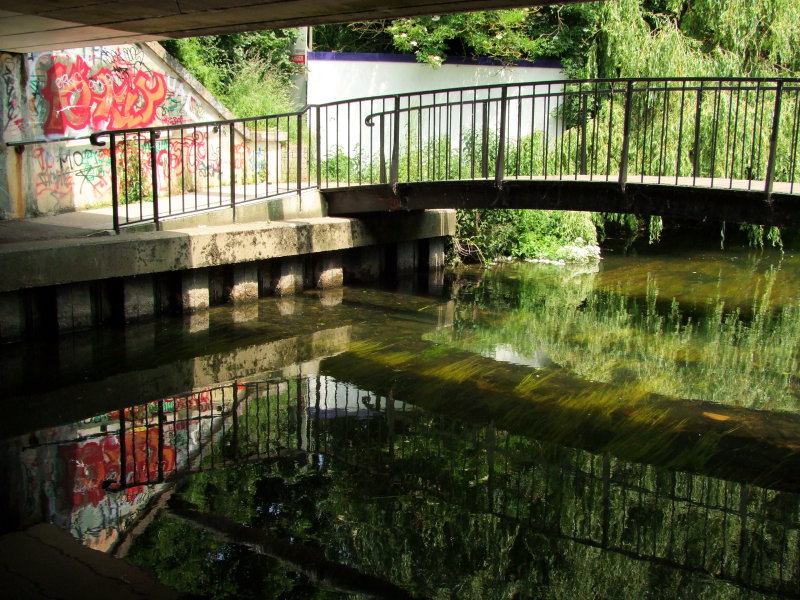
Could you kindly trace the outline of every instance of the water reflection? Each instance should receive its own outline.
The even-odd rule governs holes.
[[[164,581],[194,592],[211,570],[242,568],[242,549],[265,544],[269,565],[247,558],[248,569],[287,577],[281,589],[307,590],[315,576],[312,566],[299,567],[303,555],[322,556],[329,564],[328,587],[375,594],[376,584],[399,586],[412,596],[504,597],[547,585],[546,597],[563,597],[593,588],[603,594],[622,584],[626,594],[645,595],[656,577],[672,583],[672,591],[717,590],[707,597],[726,597],[727,584],[759,593],[796,594],[800,583],[800,497],[794,494],[626,461],[503,431],[494,424],[476,425],[422,409],[329,377],[300,375],[289,379],[241,382],[97,416],[74,425],[39,431],[16,441],[22,461],[22,520],[53,520],[98,550],[130,549],[130,559],[157,570]],[[153,509],[156,497],[177,488],[172,512],[162,513],[141,537],[131,541],[131,525]],[[167,557],[176,551],[162,540],[178,534],[195,542],[178,562]],[[244,577],[219,598],[251,593],[252,578]],[[263,532],[263,540],[241,530],[241,526]],[[186,564],[206,564],[202,570],[187,572]],[[299,569],[305,575],[289,577],[286,572]],[[340,582],[335,570],[349,568]]]
[[[0,385],[9,402],[2,426],[2,523],[5,530],[44,521],[63,526],[88,545],[152,568],[169,586],[215,598],[264,597],[328,598],[344,596],[490,598],[701,597],[722,599],[800,596],[800,416],[797,412],[800,317],[794,257],[691,255],[698,269],[671,258],[608,259],[598,268],[572,272],[547,265],[509,265],[457,272],[439,297],[354,288],[210,311],[198,331],[159,322],[103,338],[75,336],[20,352],[0,348],[7,377]],[[44,350],[56,355],[50,379],[30,363],[18,374],[4,361]]]

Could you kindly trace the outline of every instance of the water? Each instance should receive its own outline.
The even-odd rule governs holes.
[[[69,530],[85,544],[151,569],[168,585],[213,598],[409,597],[418,598],[746,598],[800,597],[800,257],[764,251],[674,251],[635,256],[606,255],[599,267],[569,268],[521,263],[460,270],[421,286],[409,281],[392,290],[351,288],[287,299],[267,299],[245,309],[216,308],[207,315],[0,349],[5,416],[3,420],[4,530],[47,520]]]

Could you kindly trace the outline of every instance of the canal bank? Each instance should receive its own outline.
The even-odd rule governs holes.
[[[31,240],[31,224],[18,223],[19,241],[8,242],[14,235],[11,227],[5,226],[6,243],[0,245],[0,341],[11,341],[30,335],[77,330],[114,323],[137,321],[168,312],[198,312],[216,304],[248,302],[264,296],[293,294],[306,289],[323,289],[401,275],[429,269],[440,270],[444,265],[445,239],[455,233],[455,211],[435,210],[372,215],[362,218],[326,217],[320,195],[305,195],[237,209],[237,215],[205,214],[189,219],[164,222],[160,231],[131,231],[116,236],[96,227],[102,222],[96,212],[86,214],[88,227],[81,227],[76,213],[64,218],[68,231],[49,221],[39,232],[40,237],[83,236],[74,238]]]

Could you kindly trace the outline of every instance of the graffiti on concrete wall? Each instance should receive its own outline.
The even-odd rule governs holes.
[[[44,135],[65,134],[70,130],[80,131],[89,128],[93,130],[136,128],[150,125],[156,120],[156,111],[166,97],[167,87],[164,75],[131,66],[128,62],[115,60],[111,68],[104,66],[99,69],[91,69],[82,56],[78,56],[68,65],[59,61],[54,63],[47,72],[47,85],[42,91],[49,107],[43,129]]]
[[[3,136],[6,142],[50,138],[50,143],[26,146],[19,154],[22,170],[7,175],[21,179],[18,186],[26,196],[25,208],[2,201],[8,186],[0,184],[0,214],[21,218],[20,209],[44,214],[109,204],[111,200],[111,158],[109,149],[92,147],[87,140],[61,142],[61,138],[80,137],[98,131],[169,125],[187,125],[183,129],[161,134],[156,143],[157,156],[156,165],[159,190],[170,195],[191,193],[208,188],[221,189],[229,184],[232,170],[237,172],[238,182],[251,182],[281,167],[268,151],[275,146],[263,139],[242,139],[240,131],[236,133],[236,143],[232,144],[228,128],[192,127],[192,123],[218,119],[223,116],[208,100],[204,92],[187,83],[183,74],[146,46],[121,45],[32,54],[23,57],[0,54],[0,106],[3,113]],[[117,173],[138,187],[152,185],[149,137],[132,135],[133,146],[116,145]],[[148,190],[140,189],[137,198],[148,199]]]
[[[76,192],[95,201],[101,201],[109,188],[110,152],[108,148],[87,148],[75,149],[60,145],[39,145],[34,147],[31,154],[33,161],[33,185],[37,197],[48,200],[59,205],[70,199]]]
[[[17,80],[16,74],[19,68],[19,63],[15,57],[8,55],[4,55],[2,61],[2,66],[0,66],[0,77],[2,81],[4,99],[3,130],[3,137],[13,139],[15,135],[19,135],[23,130],[24,124],[23,115],[20,104],[20,91]]]

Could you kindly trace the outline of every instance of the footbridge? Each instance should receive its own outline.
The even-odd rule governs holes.
[[[600,211],[781,226],[800,226],[799,146],[800,142],[800,79],[681,78],[677,79],[599,79],[445,89],[309,106],[295,113],[167,127],[98,132],[92,135],[92,143],[106,146],[111,166],[115,228],[161,221],[181,215],[224,208],[234,211],[251,203],[317,187],[324,194],[330,215],[437,208],[508,208]]]

